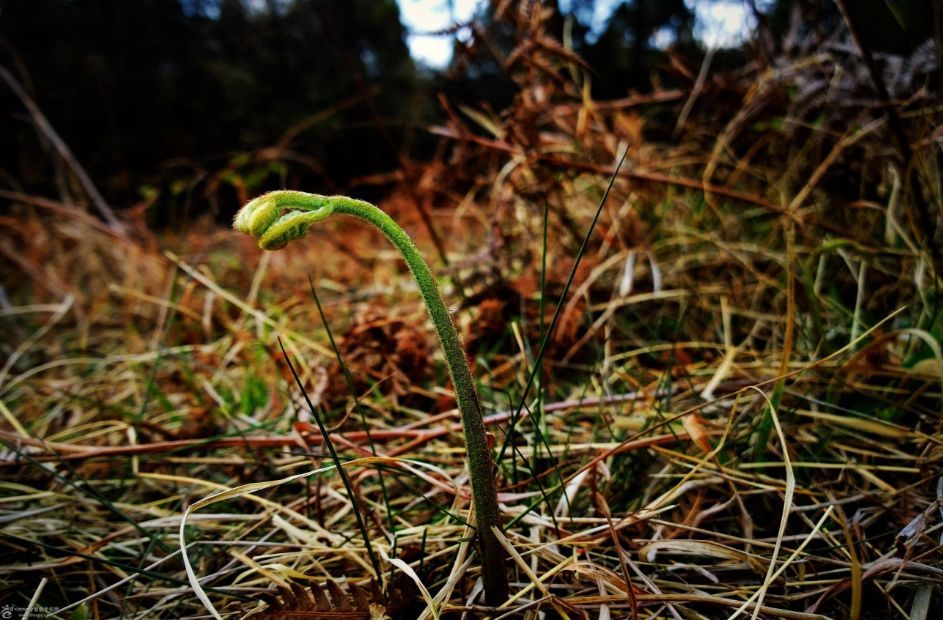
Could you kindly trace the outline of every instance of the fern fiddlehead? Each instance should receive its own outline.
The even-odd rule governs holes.
[[[443,349],[455,390],[465,436],[466,450],[472,490],[486,599],[490,605],[500,605],[508,598],[508,586],[504,563],[506,553],[494,532],[500,523],[492,454],[488,445],[478,392],[460,338],[444,302],[434,276],[418,249],[404,230],[388,215],[372,204],[344,196],[325,196],[296,191],[283,190],[267,193],[247,203],[237,214],[233,224],[234,228],[255,238],[263,250],[276,250],[306,235],[311,225],[334,214],[352,216],[374,226],[399,250],[416,281]]]

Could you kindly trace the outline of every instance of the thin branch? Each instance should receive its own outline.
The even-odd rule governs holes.
[[[36,128],[51,144],[58,154],[70,167],[96,209],[112,230],[123,237],[127,235],[126,227],[118,218],[99,191],[84,168],[76,158],[69,147],[60,137],[32,98],[10,71],[0,65],[0,76],[20,100],[28,112]]]

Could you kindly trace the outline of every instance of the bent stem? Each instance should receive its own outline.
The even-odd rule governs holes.
[[[431,271],[418,249],[404,230],[388,215],[370,203],[342,196],[325,196],[285,190],[268,193],[247,203],[236,216],[233,227],[258,239],[261,249],[274,250],[283,247],[290,241],[304,236],[311,225],[336,213],[355,217],[378,228],[401,253],[417,283],[442,346],[454,386],[463,426],[482,563],[482,574],[487,602],[495,607],[508,599],[508,584],[504,564],[506,553],[492,529],[501,526],[494,478],[495,472],[491,451],[488,445],[479,397],[462,343]]]

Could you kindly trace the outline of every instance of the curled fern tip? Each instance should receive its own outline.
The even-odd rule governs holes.
[[[285,190],[267,193],[248,202],[237,214],[233,223],[234,228],[249,235],[258,241],[259,247],[265,250],[274,250],[282,248],[291,241],[302,237],[308,232],[310,224],[328,217],[333,211],[331,197]]]

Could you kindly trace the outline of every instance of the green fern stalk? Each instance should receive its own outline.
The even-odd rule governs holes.
[[[495,472],[491,450],[488,445],[479,397],[463,346],[430,268],[406,232],[388,215],[370,203],[343,196],[325,196],[284,190],[267,193],[247,203],[236,216],[233,227],[258,239],[260,249],[276,250],[305,235],[312,224],[336,213],[351,216],[367,222],[381,231],[401,253],[417,283],[442,346],[455,389],[463,425],[482,563],[482,573],[487,603],[497,606],[508,598],[508,584],[504,563],[507,555],[492,529],[500,526],[499,511],[494,478]]]

